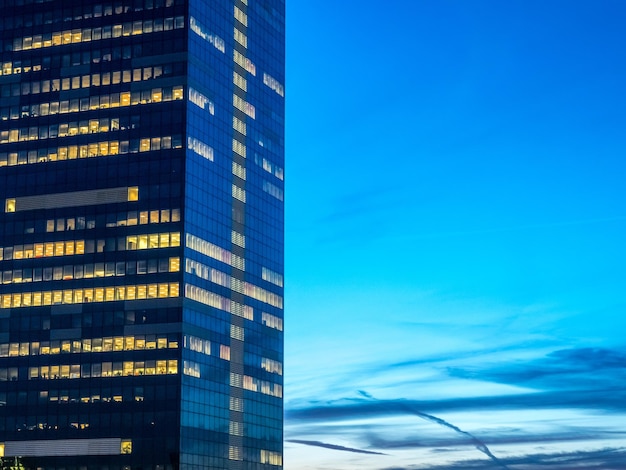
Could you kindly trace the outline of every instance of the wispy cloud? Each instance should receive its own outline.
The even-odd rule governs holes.
[[[393,362],[391,369],[402,368],[403,377],[415,367],[438,368],[454,381],[492,382],[516,386],[520,393],[477,395],[465,395],[465,389],[461,387],[456,395],[443,398],[419,399],[412,397],[397,397],[375,398],[381,391],[375,388],[353,389],[352,395],[334,400],[308,402],[300,401],[298,407],[286,407],[288,442],[355,452],[365,448],[367,453],[381,455],[434,452],[439,456],[432,462],[455,461],[444,465],[408,465],[397,469],[496,469],[535,470],[539,468],[572,469],[585,468],[593,469],[622,468],[615,462],[621,462],[626,469],[626,450],[620,447],[626,439],[626,432],[620,432],[620,417],[626,414],[626,353],[620,349],[598,348],[570,348],[556,350],[539,355],[518,355],[516,360],[498,362],[480,361],[480,368],[471,362],[459,361],[463,366],[448,366],[453,360],[444,357],[424,363],[411,361]],[[354,445],[345,448],[322,442],[317,436],[337,437]],[[411,421],[411,415],[441,427],[442,431],[438,432]],[[472,446],[489,458],[472,460],[467,452]],[[589,452],[559,452],[580,445],[597,449]],[[480,423],[464,421],[466,416],[481,413]],[[551,420],[551,416],[568,416],[570,421]],[[598,418],[593,427],[587,420],[592,415]],[[542,445],[550,449],[543,454],[536,453]],[[520,453],[516,457],[510,449],[517,449]],[[459,459],[449,456],[461,454]],[[440,378],[445,388],[445,378]]]
[[[450,367],[449,372],[451,376],[492,381],[502,383],[529,386],[546,390],[585,390],[594,389],[598,391],[626,386],[626,371],[623,366],[626,362],[626,353],[622,351],[603,348],[577,348],[553,351],[547,355],[530,361],[517,361],[493,366],[485,365],[481,367],[463,368]]]
[[[607,448],[590,451],[547,453],[536,453],[503,459],[506,464],[518,470],[535,470],[542,468],[553,470],[573,470],[577,469],[592,470],[601,470],[625,468],[626,464],[626,448]],[[444,464],[412,466],[401,468],[396,467],[393,470],[452,470],[456,469],[465,470],[486,470],[498,468],[481,460],[466,460],[458,462]],[[380,470],[392,470],[391,468]]]
[[[286,410],[286,418],[293,422],[315,420],[342,420],[369,417],[379,417],[395,415],[405,415],[408,409],[417,409],[429,413],[460,411],[528,409],[528,410],[570,408],[587,408],[602,409],[608,411],[626,411],[626,389],[618,386],[610,389],[595,390],[591,389],[574,391],[565,389],[564,390],[501,396],[475,397],[465,397],[436,400],[389,399],[372,402],[358,399],[339,401],[333,403],[321,404]]]
[[[589,442],[596,439],[622,437],[626,439],[626,431],[622,433],[614,433],[601,429],[588,428],[583,431],[574,428],[548,434],[532,434],[519,429],[499,430],[487,436],[490,447],[509,445],[539,444]],[[471,443],[465,436],[412,436],[391,438],[381,437],[378,433],[368,432],[363,439],[369,447],[388,451],[427,448],[432,452],[441,453],[451,452],[451,448],[459,448]],[[498,458],[503,461],[503,456]]]

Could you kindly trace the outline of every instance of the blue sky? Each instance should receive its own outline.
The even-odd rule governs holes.
[[[518,469],[626,468],[626,301],[624,297],[626,276],[626,91],[626,4],[620,0],[579,1],[294,0],[287,3],[286,395],[285,468],[292,470]]]

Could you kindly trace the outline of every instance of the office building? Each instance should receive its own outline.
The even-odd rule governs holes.
[[[284,0],[0,0],[0,334],[0,458],[30,469],[61,470],[277,469],[282,467],[283,370]]]

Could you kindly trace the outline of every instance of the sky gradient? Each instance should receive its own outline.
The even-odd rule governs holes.
[[[626,2],[534,0],[487,1],[411,0],[366,1],[294,0],[287,3],[286,390],[285,468],[289,470],[524,469],[626,468],[626,285],[626,91]]]

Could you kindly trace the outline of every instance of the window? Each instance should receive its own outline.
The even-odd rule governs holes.
[[[128,439],[123,439],[121,442],[120,453],[123,454],[131,454],[132,452],[132,440]]]
[[[5,212],[9,213],[10,212],[15,212],[16,210],[16,200],[14,199],[7,199],[6,202],[5,208]]]
[[[128,190],[128,201],[138,201],[139,197],[139,192],[138,187],[129,187]]]

